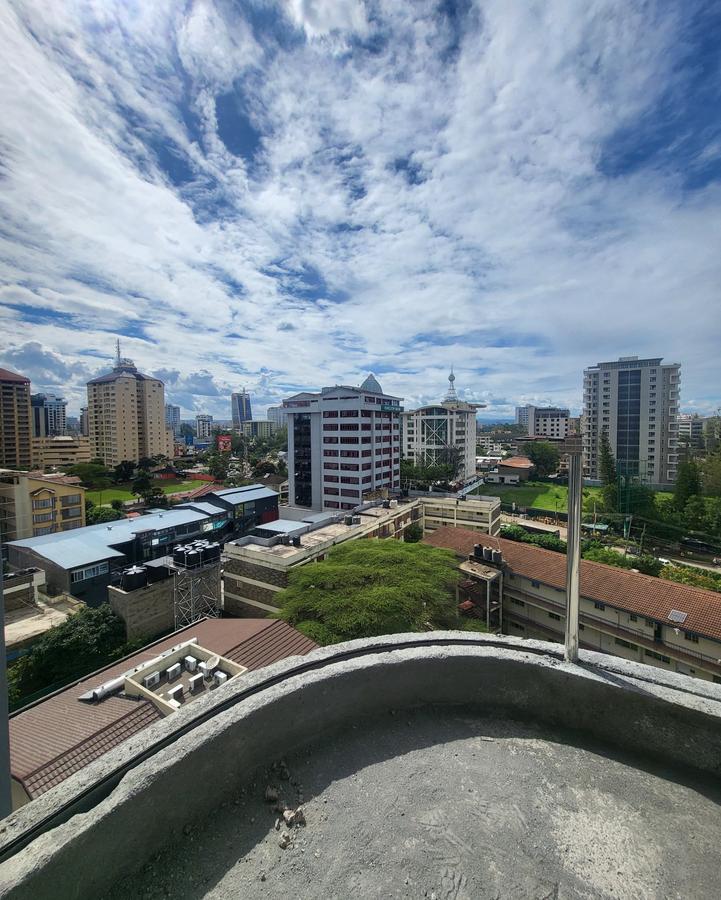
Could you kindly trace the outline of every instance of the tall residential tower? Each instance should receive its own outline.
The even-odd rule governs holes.
[[[632,356],[598,364],[584,370],[583,445],[585,472],[588,477],[599,478],[601,434],[606,432],[620,474],[636,477],[647,483],[665,485],[675,483],[678,457],[678,425],[680,364],[662,364],[662,358],[641,359]]]
[[[13,469],[28,470],[32,465],[30,382],[28,378],[5,369],[0,369],[0,467]]]
[[[232,415],[232,426],[235,431],[240,431],[244,422],[252,420],[252,414],[250,394],[244,389],[240,392],[232,393],[231,397]]]

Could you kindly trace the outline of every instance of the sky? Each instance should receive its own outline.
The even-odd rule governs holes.
[[[408,408],[443,397],[452,364],[460,397],[485,404],[481,419],[512,419],[515,404],[548,403],[580,409],[583,367],[624,355],[659,356],[682,365],[682,409],[712,414],[721,403],[721,3],[642,0],[411,0],[151,0],[5,0],[0,18],[0,365],[31,377],[33,390],[62,394],[77,414],[88,379],[111,368],[117,336],[140,370],[160,377],[185,418],[203,411],[229,419],[231,390],[250,389],[256,414],[297,391],[341,383],[358,385],[369,371]]]

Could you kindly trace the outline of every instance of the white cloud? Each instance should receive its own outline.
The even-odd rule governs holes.
[[[458,388],[477,398],[508,401],[492,408],[511,414],[515,401],[531,398],[579,406],[582,367],[623,354],[661,355],[683,363],[683,396],[705,410],[717,405],[721,317],[714,315],[721,272],[719,186],[684,190],[678,177],[649,166],[610,178],[599,166],[603,148],[618,128],[633,126],[678,77],[685,25],[679,11],[613,0],[597,0],[581,7],[561,1],[518,6],[492,1],[444,19],[431,2],[376,4],[297,1],[279,7],[305,35],[279,41],[219,3],[69,2],[61,6],[29,1],[0,8],[0,172],[4,177],[0,205],[0,305],[7,364],[31,343],[67,362],[67,396],[82,398],[84,373],[112,357],[115,332],[127,335],[123,350],[145,370],[175,372],[184,409],[228,417],[229,392],[245,384],[257,391],[260,408],[297,388],[357,380],[378,366],[383,387],[416,403],[443,395],[449,363],[455,362]],[[219,130],[216,98],[236,88],[249,121],[236,123],[241,145],[245,127],[262,135],[253,160],[230,151]],[[698,166],[718,152],[717,141],[696,155]],[[269,21],[271,7],[255,3]]]

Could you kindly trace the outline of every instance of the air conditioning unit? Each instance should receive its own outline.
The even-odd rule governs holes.
[[[184,692],[182,683],[178,685],[169,689],[167,693],[169,699],[178,701],[182,700],[183,692]]]
[[[196,670],[198,661],[195,657],[189,655],[185,657],[183,661],[186,671],[194,672]]]
[[[166,670],[166,674],[169,682],[178,678],[181,674],[181,663],[175,663]]]
[[[189,678],[189,692],[194,693],[202,689],[203,685],[204,677],[202,672]]]
[[[214,679],[217,685],[221,685],[225,683],[228,679],[228,675],[224,672],[220,671],[216,671],[214,675]]]
[[[146,688],[151,688],[159,684],[161,678],[161,674],[159,671],[151,674],[143,678],[143,686]]]
[[[198,667],[199,671],[202,677],[206,677],[210,674],[210,670],[206,662],[199,662]]]

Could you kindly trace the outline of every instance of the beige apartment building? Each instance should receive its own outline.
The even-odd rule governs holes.
[[[68,467],[83,463],[89,463],[92,458],[90,441],[86,438],[71,436],[33,438],[33,467],[43,470]]]
[[[101,458],[106,466],[114,466],[124,461],[136,462],[142,458],[160,455],[167,456],[169,445],[165,419],[165,399],[163,382],[139,372],[132,361],[118,357],[113,372],[88,381],[88,427],[92,458]]]
[[[580,646],[721,684],[721,594],[590,561],[580,560]],[[566,556],[531,545],[499,538],[487,540],[465,529],[444,528],[426,538],[426,543],[455,551],[462,563],[459,601],[476,606],[481,618],[501,614],[497,630],[513,636],[564,642],[566,614]],[[500,551],[498,561],[469,560],[477,543]]]
[[[277,593],[287,586],[290,571],[299,566],[322,559],[332,547],[345,541],[366,538],[390,538],[401,539],[410,523],[418,523],[426,533],[455,522],[475,531],[477,541],[484,534],[493,536],[499,534],[501,517],[499,498],[472,496],[465,500],[441,496],[432,498],[415,497],[400,501],[387,501],[358,508],[348,514],[318,521],[316,515],[310,515],[306,521],[277,520],[258,527],[250,535],[225,545],[223,581],[224,589],[224,610],[228,615],[241,616],[265,615],[278,611]]]
[[[32,445],[30,387],[30,379],[0,367],[0,466],[16,469],[29,470],[32,466]]]
[[[46,475],[40,472],[24,472],[0,468],[0,527],[3,542],[27,538],[80,528],[85,525],[85,491],[78,478],[61,475]]]

